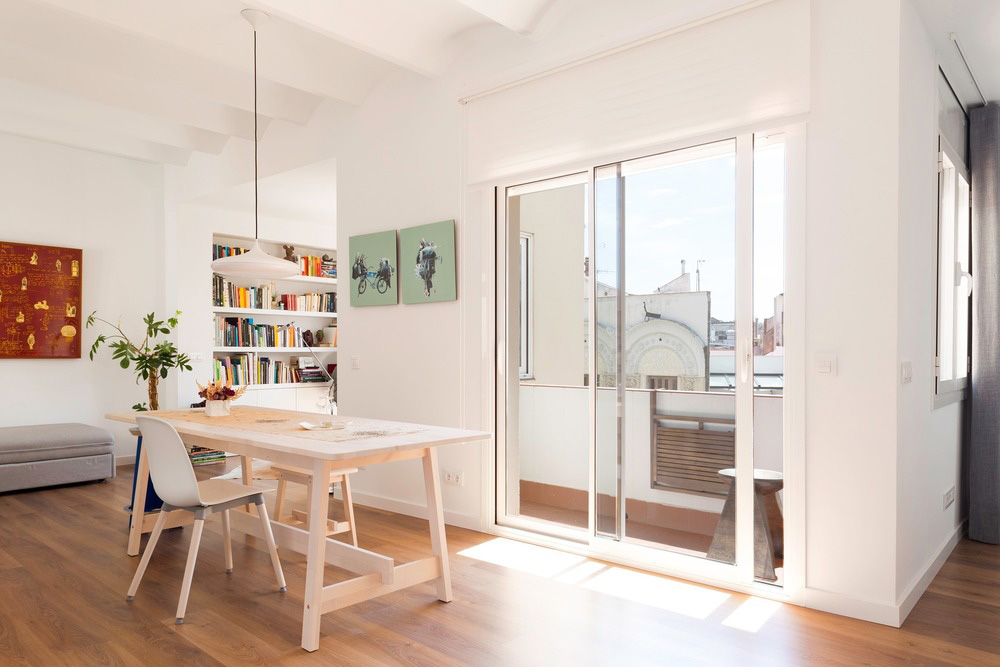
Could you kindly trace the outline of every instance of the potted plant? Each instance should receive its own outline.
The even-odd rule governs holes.
[[[99,334],[90,349],[89,358],[93,360],[101,345],[105,345],[112,350],[112,358],[117,360],[123,369],[133,368],[136,378],[136,384],[141,379],[147,382],[148,403],[139,403],[132,406],[135,411],[159,410],[158,391],[158,383],[161,378],[167,378],[169,369],[192,370],[189,357],[177,350],[170,340],[155,341],[161,335],[168,336],[177,325],[181,311],[176,311],[175,315],[164,320],[157,320],[155,313],[150,313],[143,318],[146,329],[144,340],[139,342],[128,337],[121,328],[121,323],[115,324],[96,316],[96,310],[87,318],[86,327],[89,328],[97,322],[103,323],[115,331],[110,334]]]
[[[211,381],[206,387],[196,382],[199,389],[198,396],[205,399],[205,412],[206,416],[228,416],[230,413],[230,401],[239,398],[246,391],[246,385],[235,390],[230,384],[220,384],[215,381]]]

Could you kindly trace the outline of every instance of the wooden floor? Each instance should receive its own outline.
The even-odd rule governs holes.
[[[963,541],[901,630],[894,629],[694,585],[449,526],[455,602],[438,603],[429,583],[323,616],[321,650],[309,655],[299,649],[304,561],[298,554],[282,554],[289,593],[277,594],[262,542],[246,537],[234,543],[235,573],[225,575],[220,526],[210,520],[204,537],[185,625],[174,626],[174,614],[189,534],[186,528],[166,532],[134,602],[126,603],[124,594],[139,559],[124,556],[127,517],[121,511],[130,488],[131,468],[123,468],[111,483],[80,485],[0,495],[0,665],[246,665],[251,664],[420,665],[1000,665],[1000,548]],[[358,507],[360,544],[405,561],[430,552],[426,521]],[[329,567],[328,583],[349,576]]]

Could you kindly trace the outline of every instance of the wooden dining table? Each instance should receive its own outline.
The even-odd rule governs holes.
[[[208,417],[201,408],[147,412],[141,415],[163,418],[174,426],[186,445],[222,450],[241,455],[243,484],[251,485],[254,458],[310,469],[312,476],[308,501],[308,525],[304,528],[271,519],[275,542],[282,548],[305,554],[307,563],[303,605],[302,648],[312,652],[319,648],[321,614],[425,582],[435,581],[439,601],[451,602],[452,596],[436,448],[443,445],[486,440],[492,437],[489,432],[341,416],[330,417],[309,413],[248,406],[233,406],[230,416]],[[398,565],[392,558],[327,537],[329,497],[329,479],[331,470],[368,466],[410,459],[422,459],[433,556]],[[139,458],[127,552],[131,557],[139,554],[142,533],[151,531],[157,514],[143,514],[148,482],[148,463],[144,448]],[[232,528],[262,538],[264,533],[252,506],[230,512]],[[327,564],[356,573],[358,577],[324,586],[324,571]],[[193,515],[180,509],[168,515],[164,528],[189,524]],[[306,430],[300,422],[333,421],[332,430]],[[108,413],[107,419],[134,424],[136,413]]]

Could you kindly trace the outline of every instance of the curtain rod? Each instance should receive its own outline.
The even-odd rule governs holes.
[[[987,100],[983,92],[959,43],[957,34],[954,32],[949,33],[949,38],[954,44],[959,55],[975,86],[984,106],[988,104]]]

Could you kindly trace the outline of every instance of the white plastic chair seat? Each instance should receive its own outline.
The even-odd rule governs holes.
[[[244,498],[249,498],[261,492],[257,489],[228,479],[210,479],[198,482],[198,487],[203,506],[213,506]]]

